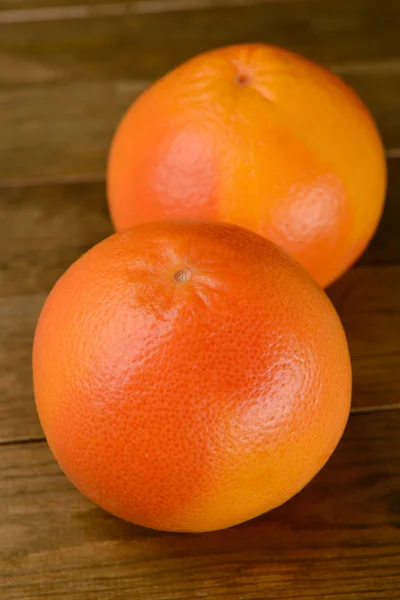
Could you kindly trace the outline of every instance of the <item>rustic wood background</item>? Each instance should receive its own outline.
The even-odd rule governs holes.
[[[233,600],[355,599],[400,600],[400,30],[400,0],[139,0],[128,2],[109,0],[0,0],[0,575],[0,600],[136,600],[190,600],[198,598]],[[217,533],[194,535],[163,534],[139,528],[113,518],[82,497],[59,470],[48,449],[35,412],[31,379],[31,344],[38,313],[53,283],[81,253],[112,232],[105,201],[104,170],[108,145],[117,122],[134,97],[160,75],[196,53],[219,45],[256,40],[282,45],[306,55],[333,69],[358,90],[377,120],[386,147],[389,171],[389,189],[385,214],[375,238],[358,264],[328,291],[347,331],[354,368],[353,411],[343,440],[326,467],[305,490],[281,508],[241,526]]]

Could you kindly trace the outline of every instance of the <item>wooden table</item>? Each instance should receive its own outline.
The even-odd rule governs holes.
[[[235,600],[302,599],[400,599],[400,23],[400,0],[137,0],[132,2],[83,0],[0,0],[0,245],[1,253],[0,324],[0,600],[125,600],[190,600],[198,598]],[[109,140],[120,117],[133,98],[153,80],[183,60],[203,50],[222,44],[257,40],[288,46],[334,69],[357,89],[377,119],[387,150],[390,183],[386,211],[377,235],[359,263],[329,290],[348,334],[354,369],[353,413],[342,441],[326,467],[305,490],[281,508],[244,525],[216,533],[193,535],[159,533],[139,528],[109,516],[80,495],[60,471],[48,449],[34,409],[30,367],[32,337],[39,310],[56,279],[82,252],[112,232],[105,203],[104,168]]]

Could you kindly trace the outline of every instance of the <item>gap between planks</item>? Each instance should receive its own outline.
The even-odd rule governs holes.
[[[193,10],[227,8],[267,4],[286,3],[293,3],[301,0],[138,0],[134,2],[126,2],[106,3],[95,5],[88,5],[84,4],[73,6],[47,7],[41,8],[0,10],[0,25],[8,24],[83,19],[88,19],[98,17],[118,17],[135,14],[139,15],[189,11]],[[321,0],[310,0],[316,2]]]
[[[380,412],[384,412],[395,411],[400,410],[400,404],[396,405],[383,405],[379,406],[365,407],[353,408],[350,412],[350,416],[355,416],[359,414],[364,414]],[[0,440],[0,448],[4,446],[12,446],[33,444],[46,442],[45,436],[38,436],[34,437],[15,439],[10,439]]]
[[[0,440],[0,447],[5,446],[25,445],[44,442],[47,440],[44,436],[38,436],[36,437],[24,438],[10,439]]]

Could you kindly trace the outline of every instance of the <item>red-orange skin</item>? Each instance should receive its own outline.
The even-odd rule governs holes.
[[[337,76],[300,56],[280,48],[255,44],[227,47],[202,54],[174,70],[146,91],[130,108],[119,126],[111,146],[108,168],[108,195],[111,214],[116,230],[124,230],[140,222],[179,218],[209,219],[235,223],[255,231],[275,242],[296,258],[322,286],[328,285],[348,268],[362,253],[372,236],[380,219],[386,190],[386,168],[383,147],[371,115],[356,94]]]
[[[233,225],[173,222],[143,225],[104,240],[75,262],[56,284],[42,310],[35,336],[33,358],[35,396],[40,419],[50,446],[61,467],[82,493],[115,515],[151,528],[181,531],[204,531],[228,527],[270,510],[296,494],[321,469],[339,441],[348,418],[351,393],[351,369],[347,345],[339,318],[325,293],[298,264],[263,237]]]

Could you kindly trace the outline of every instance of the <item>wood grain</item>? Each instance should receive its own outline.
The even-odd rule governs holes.
[[[0,297],[26,294],[47,293],[57,279],[78,256],[112,232],[106,202],[104,181],[89,183],[66,183],[0,188],[0,274]],[[400,263],[400,238],[398,234],[400,227],[400,159],[389,159],[389,190],[383,217],[372,242],[357,264],[363,266],[380,265],[395,265]],[[334,288],[340,290],[348,284],[346,276]]]
[[[197,535],[159,533],[134,526],[116,519],[97,508],[79,494],[60,472],[45,443],[26,444],[0,447],[0,499],[2,510],[0,517],[0,594],[3,600],[36,600],[43,597],[61,600],[101,600],[142,598],[148,600],[186,600],[193,598],[262,600],[327,598],[334,600],[397,600],[400,595],[400,446],[398,442],[400,411],[352,416],[342,442],[324,469],[300,494],[279,509],[238,527],[219,532]]]
[[[20,11],[27,12],[33,9],[39,9],[48,7],[53,8],[66,7],[79,5],[94,6],[104,4],[110,5],[117,4],[128,4],[128,2],[122,2],[119,0],[106,0],[102,2],[98,0],[0,0],[0,11]],[[131,0],[131,4],[135,3],[135,0]],[[145,0],[146,2],[150,0]]]
[[[104,13],[108,7],[121,7],[120,10],[129,13],[150,14],[168,12],[175,12],[191,10],[196,10],[204,8],[217,8],[221,7],[230,8],[237,6],[250,6],[280,2],[284,2],[291,4],[302,0],[132,0],[128,1],[118,0],[105,0],[102,2],[97,0],[56,0],[0,0],[0,11],[27,13],[26,21],[29,22],[29,16],[33,14],[33,20],[37,20],[34,14],[42,15],[41,19],[45,19],[46,13],[42,13],[42,8],[49,8],[53,9],[50,13],[50,19],[55,20],[62,19],[64,14],[68,17],[68,8],[77,6],[103,9]],[[112,8],[109,13],[113,14]],[[54,9],[60,9],[55,12]]]
[[[377,230],[373,238],[365,252],[358,261],[358,264],[366,265],[377,264],[400,264],[400,237],[399,233],[400,229],[400,153],[398,158],[388,160],[388,188],[386,200],[382,217]]]
[[[400,4],[392,0],[385,0],[380,4],[359,0],[350,3],[346,0],[301,0],[292,3],[289,11],[286,2],[228,8],[127,16],[91,18],[90,25],[83,20],[5,24],[0,26],[0,181],[7,183],[24,180],[82,175],[89,179],[103,174],[110,140],[116,127],[126,108],[154,79],[185,59],[203,50],[229,43],[257,40],[284,45],[330,66],[347,80],[359,93],[376,118],[387,149],[400,148],[400,118],[398,108],[398,91],[400,84],[400,60],[397,41],[398,24],[400,20]],[[374,44],[370,43],[373,28]]]
[[[0,600],[185,600],[203,598],[214,600],[396,600],[400,599],[400,305],[400,119],[398,105],[400,85],[399,0],[135,0],[128,2],[113,0],[0,0],[0,531]],[[31,351],[36,320],[48,292],[65,269],[87,249],[111,233],[104,192],[104,169],[109,142],[116,124],[131,101],[156,78],[192,55],[221,44],[261,41],[287,46],[332,68],[357,89],[376,119],[390,157],[388,202],[377,234],[359,263],[328,290],[345,326],[352,357],[354,379],[353,410],[344,438],[325,468],[302,492],[284,506],[242,526],[211,534],[185,535],[154,532],[118,520],[91,504],[65,478],[49,452],[37,417],[32,392]]]
[[[1,203],[0,208],[0,321],[2,325],[0,331],[0,441],[42,437],[33,401],[31,362],[31,353],[34,330],[39,313],[47,293],[61,274],[85,251],[112,232],[105,203],[103,184],[81,185],[77,184],[0,190]]]
[[[86,250],[113,232],[108,214],[105,197],[104,182],[86,184],[63,184],[0,189],[1,204],[0,209],[0,229],[3,233],[3,237],[0,241],[0,273],[1,279],[0,296],[16,296],[41,293],[47,293],[61,274]]]
[[[52,86],[25,87],[0,91],[0,127],[2,134],[0,141],[0,180],[7,185],[16,179],[21,180],[83,175],[90,179],[104,174],[109,144],[117,123],[130,102],[146,85],[139,82],[110,84],[101,82],[86,84],[64,84]],[[29,67],[31,76],[33,72]]]
[[[31,361],[33,336],[37,319],[45,298],[44,294],[16,296],[8,300],[0,299],[0,321],[1,325],[0,336],[0,443],[31,439],[42,439],[43,435],[35,409],[32,384],[32,374]]]
[[[398,37],[398,25],[400,21],[400,6],[397,0],[382,0],[378,3],[365,0],[299,0],[295,2],[273,2],[265,4],[226,7],[187,11],[141,14],[125,16],[91,18],[89,26],[87,20],[49,21],[0,25],[0,52],[12,65],[9,70],[18,70],[18,62],[37,65],[65,81],[79,78],[83,80],[152,79],[161,75],[180,62],[206,49],[225,44],[258,41],[281,45],[305,54],[325,64],[335,64],[339,62],[372,61],[399,58]]]
[[[353,409],[357,410],[375,407],[400,406],[400,265],[379,267],[353,268],[327,291],[341,318],[348,340],[352,362],[353,376]]]

